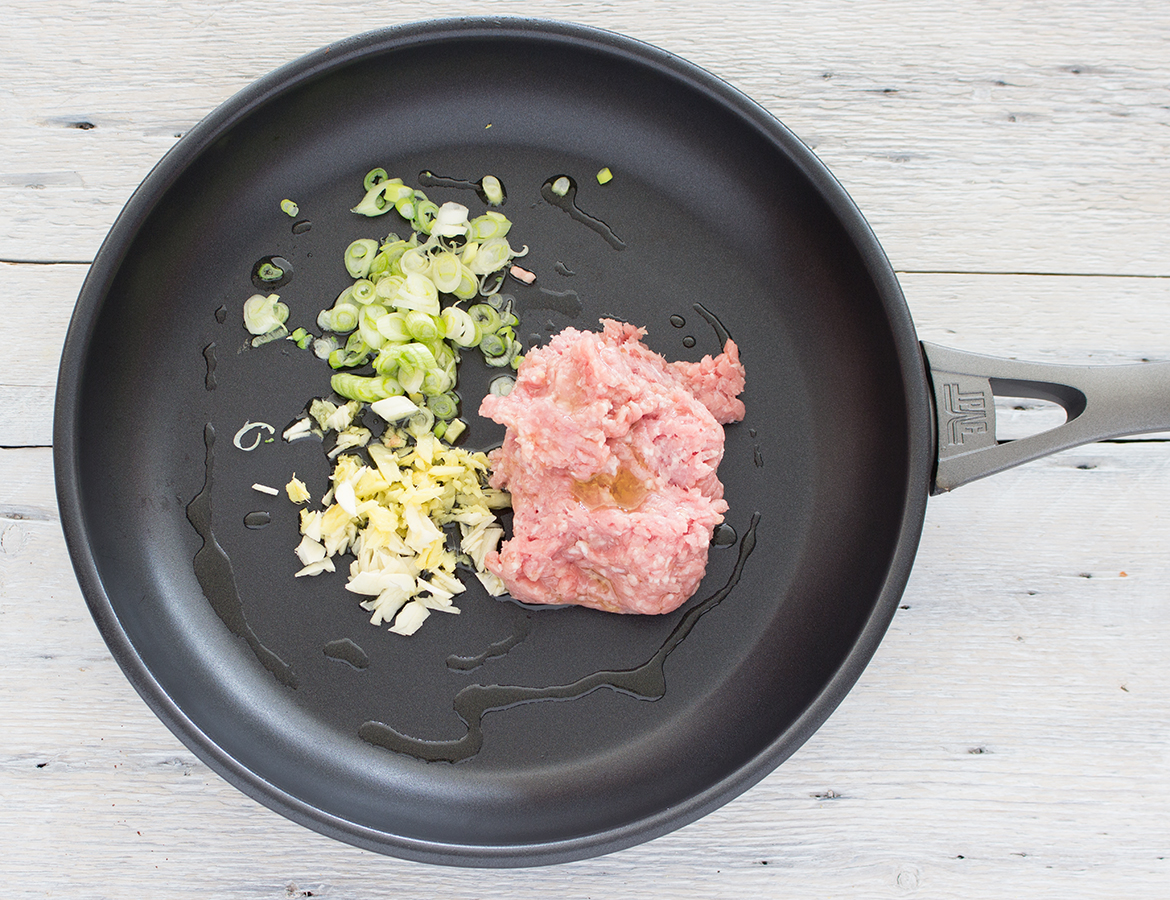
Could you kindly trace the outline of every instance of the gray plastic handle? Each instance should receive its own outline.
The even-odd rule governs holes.
[[[932,493],[942,493],[974,480],[1070,447],[1115,437],[1170,430],[1170,361],[1110,366],[1080,366],[1030,363],[963,352],[922,342],[933,391],[937,434],[937,467]],[[996,440],[994,395],[1047,400],[1061,405],[1067,413],[1067,422],[1047,431],[1009,442]]]

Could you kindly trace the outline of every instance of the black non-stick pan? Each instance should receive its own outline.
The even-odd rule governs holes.
[[[1054,369],[972,357],[919,344],[893,271],[857,208],[813,154],[767,112],[721,81],[667,52],[615,35],[562,23],[495,19],[444,21],[381,31],[331,45],[270,74],[223,105],[181,139],[134,194],[97,256],[81,293],[62,357],[55,424],[55,458],[61,518],[80,583],[100,630],[127,676],[158,716],[207,764],[250,796],[294,820],[357,846],[431,863],[492,866],[540,865],[597,855],[650,839],[700,817],[755,784],[811,736],[855,682],[881,639],[908,578],[929,494],[1067,445],[1170,425],[1166,369],[1153,365],[1102,370]],[[365,172],[378,165],[442,201],[483,207],[470,184],[490,172],[504,183],[513,246],[527,245],[535,284],[511,283],[528,347],[567,326],[594,329],[605,315],[646,327],[648,345],[672,360],[719,352],[724,329],[737,341],[747,372],[746,419],[729,427],[721,474],[730,508],[699,592],[680,611],[661,617],[620,616],[579,608],[533,609],[469,588],[458,616],[435,616],[411,639],[372,626],[339,574],[296,579],[297,515],[289,500],[253,491],[253,483],[282,486],[294,472],[320,497],[330,468],[322,443],[278,438],[311,397],[328,395],[329,367],[288,341],[251,348],[240,318],[258,260],[280,256],[292,278],[279,289],[293,324],[309,325],[349,281],[340,256],[355,237],[384,237],[395,223],[352,214]],[[1007,444],[995,441],[993,393],[1049,397],[1067,408],[1070,422],[1048,434]],[[475,412],[494,372],[468,356],[460,374],[467,447],[491,448],[503,434]],[[255,421],[272,425],[277,437],[244,451],[232,437]],[[572,209],[541,192],[551,177],[573,178]],[[484,714],[456,713],[457,698],[489,696]],[[385,747],[387,728],[413,739],[406,752]],[[286,197],[300,206],[294,219],[280,209]]]

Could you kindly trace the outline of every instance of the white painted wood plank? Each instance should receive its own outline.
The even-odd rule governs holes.
[[[51,444],[54,394],[61,351],[70,318],[88,266],[68,265],[17,265],[0,262],[0,321],[7,323],[6,334],[14,336],[0,366],[0,408],[5,412],[0,418],[0,448]]]
[[[430,16],[474,13],[548,15],[620,30],[686,56],[732,82],[774,112],[814,148],[856,198],[899,269],[1170,275],[1165,160],[1170,153],[1170,90],[1166,76],[1170,7],[1153,3],[1016,4],[895,2],[771,4],[749,2],[691,3],[657,16],[640,3],[400,3],[387,15],[371,16],[366,7],[318,2],[278,5],[259,0],[212,6],[160,7],[144,0],[112,6],[62,4],[58,17],[28,0],[13,5],[7,26],[10,50],[0,59],[0,116],[7,132],[0,154],[0,259],[89,259],[133,188],[183,131],[229,96],[282,62],[353,32]],[[45,54],[43,39],[47,21],[68,53]]]

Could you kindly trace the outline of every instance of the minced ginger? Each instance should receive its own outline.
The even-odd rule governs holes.
[[[433,610],[458,614],[453,598],[466,589],[455,573],[459,563],[471,568],[492,597],[506,592],[501,580],[484,568],[484,556],[498,546],[504,532],[492,510],[510,505],[508,493],[487,487],[488,461],[486,454],[452,447],[428,431],[415,436],[396,429],[387,429],[381,440],[366,446],[372,466],[351,453],[338,456],[331,478],[332,486],[322,499],[322,510],[303,509],[300,514],[301,543],[295,550],[303,565],[297,577],[335,571],[335,556],[353,553],[347,589],[365,597],[360,605],[372,613],[370,623],[377,625],[393,621],[389,631],[404,635],[414,634]],[[457,522],[460,538],[458,551],[449,547],[445,527]]]

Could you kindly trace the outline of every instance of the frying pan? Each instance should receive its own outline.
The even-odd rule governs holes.
[[[130,681],[165,724],[216,772],[261,803],[315,830],[366,849],[433,863],[484,866],[546,865],[605,853],[662,835],[720,806],[772,771],[813,733],[856,681],[885,632],[912,567],[928,495],[1061,448],[1109,436],[1170,428],[1170,374],[1165,364],[1096,369],[1033,365],[920,346],[894,272],[857,208],[815,156],[766,111],[715,77],[668,53],[621,36],[568,24],[518,19],[472,19],[394,27],[336,43],[281,68],[229,100],[183,137],[137,189],[100,250],[81,292],[63,351],[55,417],[55,467],[62,522],[79,581],[98,627]],[[535,284],[511,284],[529,347],[565,327],[591,328],[608,315],[646,327],[648,344],[671,360],[718,352],[724,330],[737,341],[748,373],[745,421],[729,426],[721,475],[730,509],[698,594],[677,612],[661,617],[616,616],[579,608],[534,609],[469,588],[458,616],[434,617],[409,640],[372,626],[339,575],[296,579],[297,516],[288,500],[254,492],[252,484],[282,485],[295,472],[320,496],[330,468],[321,443],[278,439],[310,398],[328,394],[328,367],[287,341],[251,348],[239,317],[257,261],[279,255],[292,277],[279,291],[295,324],[309,325],[348,281],[340,253],[355,237],[383,237],[392,224],[351,214],[365,172],[380,165],[414,185],[432,172],[431,199],[479,203],[466,184],[491,172],[505,184],[513,245],[527,244]],[[995,439],[994,394],[1048,398],[1067,409],[1067,424],[1011,443]],[[469,447],[497,446],[503,433],[474,414],[494,372],[468,358],[459,373]],[[232,436],[255,421],[273,426],[278,437],[246,451]],[[549,201],[541,188],[559,174],[575,179],[571,207]],[[385,746],[390,732],[409,737],[406,749]],[[279,208],[286,197],[300,206],[295,220]],[[606,165],[616,176],[604,186],[593,175]]]

